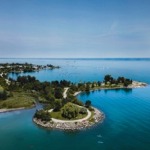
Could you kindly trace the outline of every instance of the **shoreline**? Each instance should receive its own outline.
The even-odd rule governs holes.
[[[123,86],[117,87],[98,87],[94,89],[90,89],[89,93],[90,92],[100,90],[108,90],[123,89],[132,89],[139,88],[143,88],[147,86],[148,86],[148,84],[143,82],[133,81],[133,83],[127,87]],[[74,93],[73,96],[76,96],[82,93],[87,92],[85,91],[78,91]]]
[[[148,84],[143,82],[133,81],[132,85],[130,85],[127,87],[99,87],[94,89],[90,89],[89,93],[90,92],[93,91],[102,90],[106,90],[121,89],[129,89],[140,88],[148,86]],[[5,108],[0,109],[0,113],[2,113],[14,111],[28,109],[35,107],[36,106],[32,106],[28,108],[23,107],[17,108],[13,108],[9,109]],[[74,93],[73,96],[76,96],[84,92],[87,92],[85,91],[78,91]]]
[[[25,108],[27,107],[14,108],[9,108],[11,109],[4,108],[0,109],[0,113],[5,113],[15,111],[29,109],[31,109],[35,107],[35,105],[30,107]]]
[[[86,121],[86,119],[82,121],[76,120],[72,121],[68,120],[69,121],[64,120],[66,121],[61,120],[61,122],[55,122],[53,117],[52,120],[48,122],[42,121],[40,120],[42,119],[39,119],[33,118],[33,122],[38,125],[44,128],[51,129],[55,129],[69,131],[81,130],[89,128],[97,124],[102,122],[103,121],[105,117],[104,113],[96,108],[93,107],[94,111],[94,114],[92,118],[90,118],[95,120],[91,122],[88,118]]]
[[[111,90],[116,89],[129,89],[140,88],[148,86],[148,84],[143,82],[135,81],[133,81],[133,83],[126,87],[124,86],[120,86],[116,87],[118,86],[114,87],[100,87],[93,89],[89,90],[91,91],[98,90],[109,90],[113,89]]]
[[[22,108],[14,108],[8,109],[6,108],[0,109],[0,113],[10,112],[20,110],[27,109],[24,107],[20,107]]]

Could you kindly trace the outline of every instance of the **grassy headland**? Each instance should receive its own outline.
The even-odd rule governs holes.
[[[12,96],[10,96],[5,100],[0,100],[0,109],[3,108],[9,109],[14,108],[23,108],[21,107],[28,108],[33,107],[35,104],[35,98],[29,93],[21,91],[14,91],[16,92],[12,92],[11,95]]]

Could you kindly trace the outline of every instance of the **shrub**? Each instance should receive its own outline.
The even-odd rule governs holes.
[[[78,105],[83,106],[84,104],[76,98],[74,97],[71,102]]]
[[[79,112],[81,114],[87,114],[87,109],[82,107]]]
[[[88,100],[85,102],[85,105],[88,109],[91,105],[91,102],[92,101]]]
[[[89,108],[88,107],[89,111],[94,111],[94,108],[90,107]]]

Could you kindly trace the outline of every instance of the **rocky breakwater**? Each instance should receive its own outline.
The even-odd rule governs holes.
[[[51,121],[45,122],[47,121],[41,121],[41,119],[33,118],[33,120],[36,124],[45,128],[53,129],[68,130],[72,131],[75,130],[79,130],[88,128],[100,122],[102,122],[105,116],[104,117],[104,113],[95,108],[93,108],[93,112],[92,112],[90,117],[89,118],[84,120],[85,119],[80,120],[82,119],[76,120],[60,120],[52,118]]]

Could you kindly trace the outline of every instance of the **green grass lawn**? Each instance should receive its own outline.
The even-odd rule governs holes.
[[[50,113],[52,118],[63,120],[68,120],[70,119],[65,118],[63,116],[62,118],[61,111],[57,111],[59,112],[52,112]],[[88,114],[77,114],[79,115],[75,118],[71,119],[70,120],[74,120],[85,118],[87,115]]]
[[[8,98],[7,99],[7,100],[0,101],[0,108],[18,108],[23,107],[27,108],[32,107],[35,103],[35,98],[34,98],[28,93],[26,93],[21,91],[19,92],[13,92],[13,96],[12,96]]]

